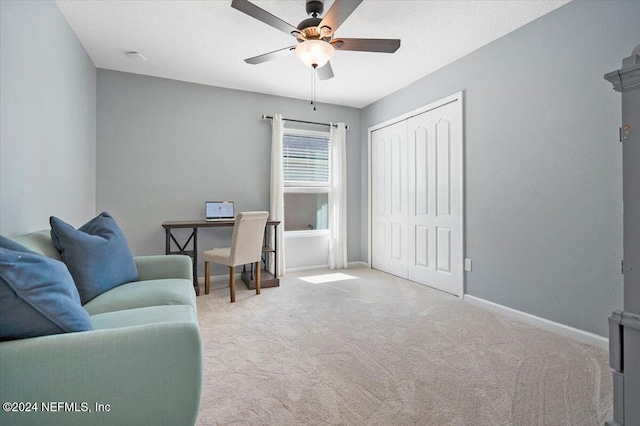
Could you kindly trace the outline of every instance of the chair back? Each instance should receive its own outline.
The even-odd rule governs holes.
[[[235,224],[233,230],[232,240],[230,252],[230,263],[235,266],[256,262],[261,259],[262,252],[264,231],[269,213],[265,211],[258,211],[256,212],[242,212],[237,214],[235,218]]]

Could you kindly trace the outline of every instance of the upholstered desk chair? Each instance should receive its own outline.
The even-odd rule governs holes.
[[[260,294],[260,275],[263,238],[268,212],[257,211],[259,212],[244,212],[236,214],[232,237],[231,247],[227,248],[217,248],[203,252],[203,258],[205,262],[205,294],[209,294],[210,288],[210,262],[229,266],[230,277],[229,282],[231,303],[235,302],[235,270],[236,266],[255,263],[256,294]]]

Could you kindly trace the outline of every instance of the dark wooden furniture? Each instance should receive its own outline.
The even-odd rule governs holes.
[[[213,221],[196,220],[198,221],[167,221],[161,224],[165,231],[166,240],[165,247],[165,254],[181,254],[190,256],[193,260],[193,267],[194,289],[199,296],[199,289],[197,277],[198,247],[197,243],[198,237],[198,228],[205,228],[228,227],[235,225],[235,220]],[[269,231],[275,235],[280,221],[274,220],[268,220],[264,231],[263,256],[263,260],[265,267],[261,274],[261,288],[274,287],[279,286],[277,266],[277,239],[274,238],[274,247],[270,247],[268,244]],[[252,264],[250,269],[243,268],[242,276],[242,280],[249,289],[255,289],[255,278]],[[180,244],[176,238],[172,233],[172,229],[188,229],[192,229],[191,233],[184,244]],[[273,274],[266,270],[270,255],[274,255],[274,272]],[[178,249],[172,250],[172,243]]]

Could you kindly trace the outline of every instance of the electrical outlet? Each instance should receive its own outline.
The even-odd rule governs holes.
[[[465,258],[464,261],[464,267],[465,271],[472,271],[472,260],[469,258]]]

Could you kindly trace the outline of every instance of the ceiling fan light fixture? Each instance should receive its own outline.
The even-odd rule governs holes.
[[[322,40],[306,40],[298,45],[296,48],[296,55],[306,66],[313,68],[320,68],[326,64],[331,58],[334,55],[335,51],[334,47],[329,43]]]

